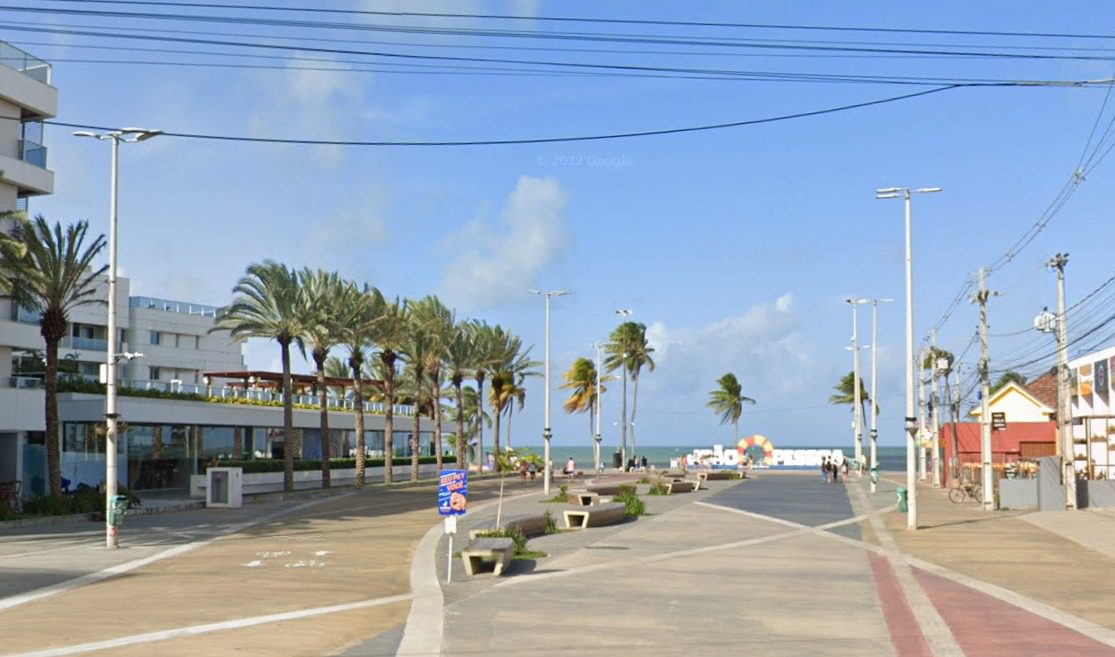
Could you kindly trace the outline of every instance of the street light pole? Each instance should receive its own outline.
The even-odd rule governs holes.
[[[863,437],[862,398],[860,368],[860,350],[858,340],[858,320],[857,305],[869,303],[868,299],[856,298],[858,299],[848,298],[845,302],[851,305],[853,318],[852,347],[854,362],[853,372],[854,434],[854,453],[858,472],[863,456]]]
[[[594,448],[594,472],[600,472],[601,468],[601,445],[602,441],[601,432],[601,357],[603,345],[599,343],[593,343],[596,354],[596,377],[595,400],[595,425]]]
[[[907,434],[907,493],[908,497],[907,528],[915,531],[918,526],[917,512],[916,445],[915,436],[917,429],[914,393],[915,389],[914,356],[912,226],[912,193],[933,193],[942,191],[940,187],[911,189],[895,188],[876,189],[876,199],[905,198],[905,263],[906,285],[906,409],[905,419]]]
[[[132,143],[146,140],[162,134],[162,130],[152,130],[137,128],[125,128],[120,130],[104,133],[84,131],[73,132],[74,136],[112,141],[110,203],[109,265],[108,280],[106,378],[106,459],[105,508],[106,548],[113,549],[118,547],[117,527],[113,522],[112,504],[118,492],[117,446],[118,440],[118,425],[116,371],[117,356],[116,351],[117,328],[116,319],[118,204],[118,176],[119,146],[121,142]]]
[[[878,303],[891,303],[894,299],[871,299],[872,309],[872,335],[871,350],[872,354],[871,373],[871,388],[870,393],[872,408],[870,435],[870,467],[869,471],[870,485],[870,491],[873,493],[877,492],[877,483],[874,474],[878,467],[877,452],[877,420],[878,416],[877,403],[877,311]]]
[[[621,468],[626,470],[627,458],[627,402],[626,390],[627,376],[627,359],[626,330],[621,322],[620,328],[623,342],[622,363],[623,370],[622,393],[621,416],[622,414],[621,439]],[[633,312],[630,309],[622,308],[615,311],[617,315],[625,318]]]
[[[534,293],[545,297],[545,350],[544,379],[545,383],[544,402],[544,428],[543,432],[544,448],[544,494],[549,495],[551,484],[551,410],[550,395],[551,391],[550,374],[550,302],[553,297],[566,295],[571,293],[563,290],[546,291],[530,290]]]

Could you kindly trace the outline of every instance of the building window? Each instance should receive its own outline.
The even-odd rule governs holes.
[[[155,345],[159,345],[161,340],[161,333],[157,331],[150,331],[150,344]]]
[[[199,350],[200,348],[200,336],[194,336],[194,340],[195,344],[194,346],[195,350]]]
[[[155,381],[160,380],[161,371],[159,367],[150,367],[149,374],[149,379]]]
[[[183,337],[179,334],[175,334],[174,336],[175,348],[180,348],[181,346],[181,337]]]

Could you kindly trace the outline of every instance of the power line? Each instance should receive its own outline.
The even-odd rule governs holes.
[[[1035,32],[933,29],[923,28],[894,28],[726,22],[714,21],[689,21],[654,19],[625,19],[590,17],[548,16],[529,16],[498,14],[365,10],[265,5],[127,0],[51,0],[55,2],[76,2],[82,4],[102,4],[249,10],[276,11],[393,17],[444,18],[505,20],[549,22],[570,22],[608,24],[732,28],[776,30],[825,31],[863,33],[883,33],[928,34],[962,36],[981,36],[1070,39],[1115,39],[1115,35],[1088,33],[1057,33]]]
[[[964,85],[949,85],[928,90],[869,101],[822,109],[770,117],[714,124],[632,132],[591,135],[506,139],[442,141],[372,141],[258,137],[165,131],[164,136],[205,140],[237,142],[312,145],[361,146],[445,147],[454,146],[487,146],[596,141],[640,137],[657,136],[717,130],[763,124],[830,114],[906,100],[960,88]],[[120,128],[65,122],[45,121],[49,125],[90,130],[112,131]],[[18,117],[0,117],[19,121]]]

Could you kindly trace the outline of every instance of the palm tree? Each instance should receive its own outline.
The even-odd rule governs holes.
[[[710,392],[710,398],[706,405],[721,416],[721,425],[731,421],[734,428],[734,443],[739,441],[739,420],[741,416],[744,403],[756,404],[756,401],[752,398],[742,395],[742,387],[734,373],[728,372],[718,379],[718,388]]]
[[[407,371],[409,380],[413,387],[415,402],[412,431],[410,440],[411,462],[411,481],[419,481],[419,466],[421,411],[421,403],[424,398],[428,362],[433,348],[428,306],[421,301],[411,301],[406,302],[408,313],[407,337],[402,352],[408,365]]]
[[[346,286],[337,273],[305,268],[298,276],[304,292],[300,309],[303,319],[305,338],[311,345],[311,356],[314,363],[319,403],[321,442],[321,465],[322,488],[331,487],[331,441],[328,412],[328,389],[325,376],[325,362],[331,349],[342,340],[341,318],[344,307]]]
[[[628,375],[634,384],[632,410],[630,418],[630,428],[632,453],[637,453],[635,435],[635,418],[637,411],[638,385],[641,372],[644,366],[650,371],[654,371],[655,363],[651,355],[654,351],[646,339],[646,328],[644,324],[630,321],[621,323],[610,335],[610,342],[605,346],[605,350],[609,355],[605,361],[605,366],[608,372],[612,372],[623,367],[625,363]]]
[[[467,328],[467,323],[459,322],[452,327],[452,338],[448,343],[445,355],[445,364],[449,381],[455,392],[455,407],[457,440],[456,448],[457,464],[460,469],[466,467],[467,451],[467,436],[465,430],[465,421],[463,395],[463,380],[470,375],[475,359],[475,350]]]
[[[350,375],[350,371],[349,366],[345,359],[340,357],[330,355],[325,362],[325,373],[328,378],[344,378]]]
[[[396,399],[396,367],[399,356],[406,343],[409,323],[407,306],[397,298],[391,302],[383,302],[374,330],[374,341],[379,347],[378,355],[382,369],[383,391],[383,399],[385,414],[384,446],[385,464],[385,482],[393,482],[393,461],[394,451],[393,430],[394,406]]]
[[[519,361],[523,359],[530,360],[522,350],[521,338],[497,325],[492,329],[490,342],[488,343],[489,371],[491,378],[491,387],[489,402],[493,412],[493,450],[496,455],[501,454],[500,437],[500,421],[503,410],[511,400],[515,381],[515,370]],[[496,460],[496,468],[499,469],[499,462]]]
[[[453,311],[444,306],[436,296],[430,295],[416,303],[413,312],[418,322],[423,327],[427,340],[427,350],[425,367],[429,380],[429,397],[431,405],[430,413],[434,424],[433,431],[438,471],[443,466],[442,424],[440,403],[443,380],[443,364],[453,337],[455,318]]]
[[[86,246],[88,222],[80,221],[63,228],[60,222],[53,229],[40,214],[32,223],[18,225],[13,237],[0,244],[0,269],[10,281],[10,293],[15,303],[41,313],[40,332],[45,342],[46,361],[45,382],[45,419],[48,471],[51,495],[62,495],[59,426],[57,401],[58,347],[68,328],[70,311],[81,306],[103,302],[95,298],[97,277],[106,272],[107,266],[94,269],[92,262],[106,246],[105,236],[99,235]]]
[[[476,382],[476,393],[481,405],[483,405],[484,382],[489,372],[493,359],[494,328],[485,322],[479,321],[473,321],[468,326],[468,333],[473,346],[473,377]],[[477,455],[478,469],[482,472],[484,467],[483,430],[483,424],[477,415],[476,431],[478,438]],[[481,415],[485,415],[481,409]]]
[[[293,490],[293,457],[298,448],[293,431],[292,383],[290,355],[290,347],[293,342],[303,349],[303,336],[301,290],[297,272],[269,259],[261,263],[251,264],[232,291],[237,295],[232,304],[219,312],[215,326],[211,331],[228,330],[233,338],[262,338],[275,340],[280,345],[282,373],[284,443],[284,491]]]
[[[382,294],[375,288],[365,285],[362,291],[352,285],[346,297],[341,329],[342,341],[348,353],[347,366],[353,381],[356,445],[356,486],[361,488],[365,484],[366,462],[366,440],[365,433],[363,373],[366,363],[366,355],[365,350],[373,341],[377,324],[383,309],[384,301]],[[341,378],[349,373],[333,375]]]
[[[837,394],[830,396],[829,402],[836,405],[843,404],[854,405],[855,401],[855,375],[854,371],[849,371],[841,380],[839,384],[833,387]],[[861,417],[865,417],[864,408],[871,400],[865,387],[861,376],[860,383]],[[877,404],[873,404],[873,409],[876,414],[880,413]]]
[[[525,387],[525,376],[521,375],[514,375],[515,383],[507,383],[504,387],[508,402],[505,409],[506,417],[505,433],[507,450],[512,448],[512,418],[516,405],[521,411],[525,403],[526,388]]]
[[[463,421],[466,428],[466,435],[465,440],[467,445],[474,436],[478,435],[480,428],[486,425],[490,427],[492,423],[490,415],[484,411],[483,404],[477,389],[470,386],[464,386],[462,390],[462,409]],[[482,463],[481,456],[477,456],[477,461]]]
[[[590,358],[580,357],[574,361],[570,367],[563,375],[564,383],[560,388],[572,390],[570,397],[564,402],[563,407],[566,413],[589,413],[590,444],[592,438],[593,412],[596,407],[598,393],[604,392],[604,385],[597,389],[597,372],[595,364]]]
[[[1025,376],[1015,371],[1011,370],[1003,373],[990,389],[990,393],[994,394],[1010,383],[1015,383],[1021,386],[1025,386],[1027,380]]]

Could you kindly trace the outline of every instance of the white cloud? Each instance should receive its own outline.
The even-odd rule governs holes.
[[[725,318],[698,328],[671,328],[658,321],[647,328],[647,339],[655,349],[656,370],[644,383],[649,394],[660,391],[680,400],[688,396],[706,397],[717,379],[727,371],[735,372],[744,387],[744,394],[758,398],[774,395],[781,397],[799,394],[815,379],[814,360],[802,331],[803,320],[794,307],[792,294],[788,293],[772,302],[754,305],[741,315]],[[684,404],[692,406],[691,399]]]
[[[259,77],[264,92],[256,109],[249,119],[249,126],[253,136],[283,136],[322,139],[339,139],[346,124],[345,118],[358,115],[362,110],[364,103],[364,83],[370,76],[366,73],[349,73],[342,70],[309,70],[291,68],[287,70],[262,72]],[[323,146],[313,147],[313,158],[317,163],[328,166],[338,166],[343,158],[343,146]],[[289,66],[304,65],[299,62],[291,62]]]
[[[390,193],[385,185],[377,185],[371,187],[365,194],[362,202],[342,209],[329,216],[314,222],[310,228],[308,243],[311,259],[317,262],[331,263],[334,268],[338,260],[348,257],[364,258],[367,248],[382,245],[388,241],[390,233],[382,212],[390,200]]]
[[[444,246],[458,255],[446,267],[441,287],[444,299],[467,310],[475,310],[515,299],[525,299],[524,291],[535,285],[538,274],[560,256],[568,241],[565,213],[569,198],[555,179],[522,176],[504,205],[499,224],[495,226],[479,221],[472,222],[447,238]]]

